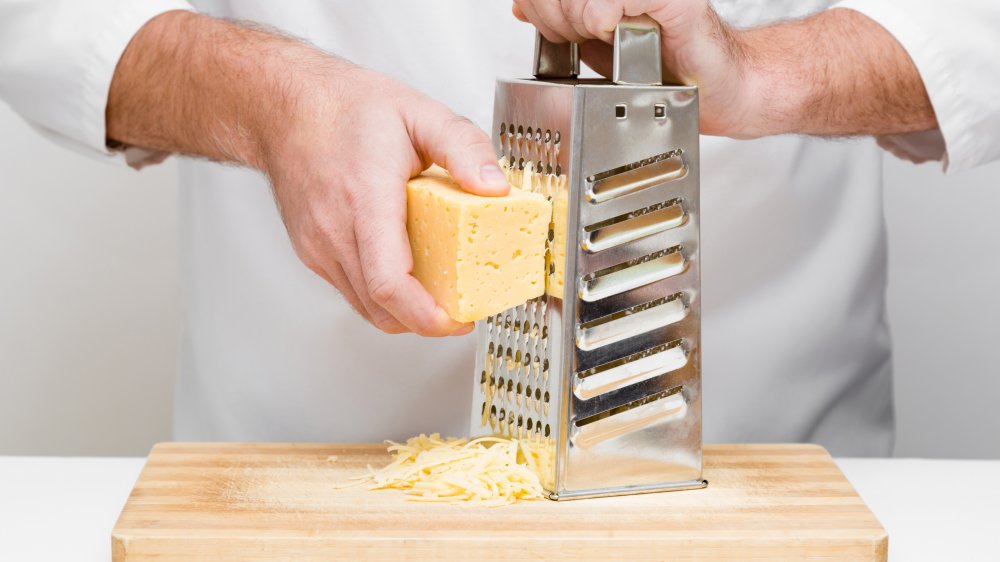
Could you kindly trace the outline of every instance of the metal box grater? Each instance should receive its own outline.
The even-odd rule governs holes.
[[[504,435],[526,439],[538,456],[537,468],[551,499],[566,499],[703,487],[700,379],[699,163],[698,95],[696,87],[662,86],[659,29],[650,19],[620,23],[615,33],[613,81],[578,79],[578,45],[550,43],[537,35],[534,80],[497,80],[492,140],[513,184],[549,195],[554,209],[547,251],[546,295],[479,322],[471,435]]]

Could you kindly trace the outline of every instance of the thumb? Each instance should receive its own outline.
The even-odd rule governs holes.
[[[432,162],[446,169],[460,186],[467,192],[485,196],[503,196],[509,192],[510,185],[497,163],[497,158],[489,136],[467,119],[459,116],[440,104],[432,103],[415,117],[410,128],[411,138],[422,160]]]

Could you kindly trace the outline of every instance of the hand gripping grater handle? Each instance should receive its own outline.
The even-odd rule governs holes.
[[[640,16],[621,23],[616,28],[613,41],[613,61],[612,82],[621,85],[662,85],[662,68],[660,35],[658,25],[648,16]],[[574,43],[554,43],[547,40],[540,32],[536,32],[534,75],[537,79],[576,78],[579,74],[579,45]]]
[[[579,79],[579,46],[553,43],[536,34],[534,80],[497,80],[493,138],[499,158],[513,184],[547,195],[554,205],[546,257],[546,295],[479,322],[471,431],[474,436],[495,434],[522,438],[553,500],[704,487],[701,470],[699,189],[697,88],[662,85],[660,29],[648,18],[633,18],[619,24],[614,35],[612,80]]]

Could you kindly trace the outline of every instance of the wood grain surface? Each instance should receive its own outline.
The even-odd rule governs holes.
[[[112,533],[114,562],[333,560],[474,560],[787,561],[821,560],[854,561],[886,561],[887,535],[823,448],[811,445],[720,445],[704,447],[705,474],[710,486],[702,490],[559,502],[544,500],[491,508],[457,504],[431,504],[406,501],[399,491],[338,490],[333,486],[389,460],[382,445],[262,444],[166,444],[155,446]]]

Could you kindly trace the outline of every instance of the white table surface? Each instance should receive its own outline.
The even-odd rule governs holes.
[[[1000,461],[973,461],[897,459],[837,459],[838,464],[885,527],[890,535],[890,561],[896,562],[1000,562]],[[144,458],[76,458],[0,457],[0,561],[59,561],[104,562],[110,561],[110,533],[115,521],[143,465]]]

